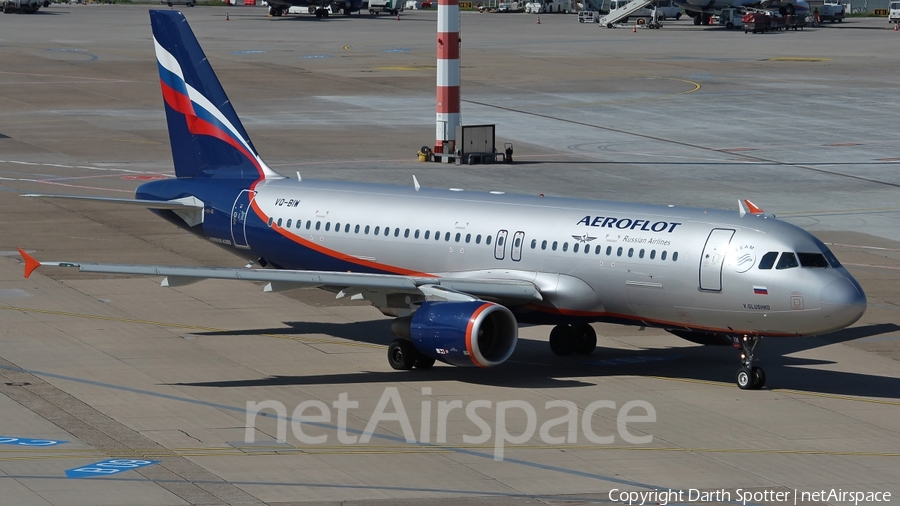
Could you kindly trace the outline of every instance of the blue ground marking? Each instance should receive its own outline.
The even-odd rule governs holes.
[[[115,475],[121,473],[160,463],[159,461],[132,459],[109,459],[77,468],[70,469],[65,471],[67,478],[74,479],[108,476]]]
[[[301,56],[301,58],[309,59],[326,58],[331,58],[334,56],[330,55],[308,55],[304,56]]]
[[[654,356],[644,356],[626,357],[585,362],[585,364],[599,366],[612,366],[629,365],[676,360],[683,358],[680,356],[665,356],[658,355]]]
[[[240,51],[234,51],[230,53],[234,55],[249,54],[257,54],[264,53],[267,51],[263,50],[244,50]]]
[[[68,52],[72,53],[81,54],[89,57],[88,62],[97,60],[100,58],[97,56],[86,52],[82,49],[74,48],[58,48],[60,49],[52,48],[45,49],[49,51],[60,52]]]
[[[99,387],[128,392],[192,404],[206,406],[228,411],[247,414],[247,409],[223,404],[149,391],[80,378],[39,371],[0,365],[0,369],[65,380]],[[546,464],[505,457],[503,462],[538,469],[597,480],[620,485],[625,485],[639,489],[656,490],[668,488],[654,485]],[[494,461],[494,454],[463,448],[457,448],[441,446],[442,449],[446,449],[459,454],[468,455]],[[404,438],[385,434],[373,433],[371,437],[394,442],[407,443]],[[354,488],[352,485],[294,484],[279,483],[279,485]],[[298,421],[300,423],[333,430],[338,430],[337,426],[318,422]],[[261,412],[257,415],[281,420],[279,415]],[[364,431],[345,427],[346,432],[361,435]],[[751,503],[743,504],[737,501],[730,502],[744,506],[763,506],[758,504]],[[435,445],[424,443],[408,443],[414,445],[426,447]],[[229,482],[237,485],[248,484],[255,484],[236,481]],[[288,422],[295,422],[291,417],[282,417]],[[465,493],[465,491],[455,490],[448,492],[459,493]],[[377,487],[381,489],[390,489],[393,487]],[[479,495],[489,495],[483,493]]]
[[[29,447],[41,447],[54,446],[68,443],[68,441],[25,438],[14,437],[10,436],[0,436],[0,444],[15,445]]]
[[[388,53],[397,53],[410,52],[411,50],[407,48],[393,48],[391,49],[386,49],[381,51],[381,52]]]

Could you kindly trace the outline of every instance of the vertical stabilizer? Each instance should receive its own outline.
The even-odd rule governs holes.
[[[176,176],[180,178],[199,177],[235,178],[253,180],[282,177],[265,165],[257,153],[191,29],[181,12],[168,10],[150,10],[150,16]]]

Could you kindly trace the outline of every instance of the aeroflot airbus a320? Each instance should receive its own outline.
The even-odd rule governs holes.
[[[703,344],[732,344],[742,350],[737,382],[741,389],[761,388],[766,380],[762,369],[754,365],[753,350],[761,337],[816,335],[842,329],[857,321],[867,308],[863,289],[819,239],[797,227],[776,219],[747,201],[740,201],[740,211],[717,211],[666,206],[420,188],[417,182],[407,187],[286,178],[270,169],[258,155],[183,15],[176,11],[150,11],[151,22],[177,179],[148,182],[137,189],[136,200],[40,195],[45,198],[79,198],[144,206],[178,225],[264,267],[260,269],[42,262],[84,271],[164,276],[163,286],[179,286],[210,278],[267,281],[266,292],[318,285],[343,297],[366,298],[385,314],[396,317],[388,358],[393,369],[430,368],[436,360],[459,366],[492,367],[506,361],[515,350],[519,323],[554,324],[549,345],[557,355],[590,354],[597,344],[591,321],[660,327],[680,337]],[[23,252],[28,276],[40,263]]]

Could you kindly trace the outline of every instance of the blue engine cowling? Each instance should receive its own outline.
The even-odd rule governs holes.
[[[420,353],[451,365],[462,366],[493,367],[500,364],[510,357],[517,343],[518,324],[512,313],[505,307],[494,303],[482,301],[465,302],[424,302],[412,316],[397,319],[391,328],[398,337],[410,339]]]

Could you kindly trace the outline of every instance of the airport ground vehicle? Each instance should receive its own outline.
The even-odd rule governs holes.
[[[405,2],[402,0],[370,0],[368,4],[368,12],[373,15],[376,15],[384,13],[394,16],[398,15],[399,12],[403,11]]]
[[[185,5],[189,7],[194,7],[196,4],[196,0],[161,0],[160,3],[165,4],[171,7],[175,5]]]
[[[29,14],[37,12],[42,7],[48,7],[50,3],[49,0],[4,0],[0,5],[4,13],[20,12]]]
[[[751,32],[754,33],[763,33],[772,29],[772,20],[771,16],[763,12],[751,12],[743,15],[742,18],[742,25],[745,33]]]
[[[821,22],[829,21],[833,23],[836,22],[842,22],[845,15],[845,6],[842,0],[827,0],[820,9],[820,18]]]
[[[659,14],[659,20],[664,21],[669,19],[673,19],[677,20],[680,19],[683,14],[681,8],[674,4],[673,0],[658,0],[654,5]]]
[[[889,8],[889,18],[888,23],[900,23],[900,1],[891,1]]]
[[[739,29],[743,26],[742,23],[743,14],[740,10],[733,8],[724,8],[719,15],[719,25],[724,26],[728,29],[738,28]]]
[[[529,13],[537,14],[542,13],[567,13],[573,11],[572,0],[537,0],[525,4],[524,12]]]

